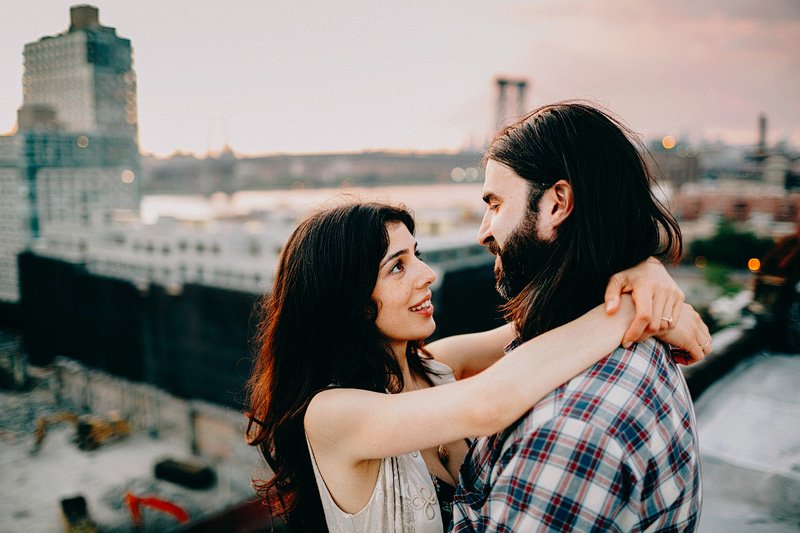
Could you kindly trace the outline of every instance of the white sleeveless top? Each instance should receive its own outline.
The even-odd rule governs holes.
[[[399,456],[384,458],[381,462],[375,487],[367,504],[359,511],[353,514],[347,513],[340,509],[333,499],[319,472],[310,444],[306,438],[317,484],[328,528],[332,533],[354,533],[371,532],[394,533],[406,532],[441,533],[443,529],[441,515],[435,489],[422,456],[418,451]],[[444,364],[431,360],[425,360],[425,364],[433,371],[440,374],[428,373],[434,385],[439,385],[455,381],[452,370]]]

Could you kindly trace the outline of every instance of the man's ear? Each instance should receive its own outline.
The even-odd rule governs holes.
[[[543,237],[548,238],[552,237],[552,231],[565,221],[572,212],[574,205],[574,196],[572,187],[567,181],[562,179],[553,184],[544,194],[540,203],[539,217],[540,229],[543,233]]]

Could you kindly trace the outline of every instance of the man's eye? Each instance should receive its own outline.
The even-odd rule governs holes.
[[[418,250],[415,250],[415,255],[417,258],[421,258],[422,257],[422,253]]]

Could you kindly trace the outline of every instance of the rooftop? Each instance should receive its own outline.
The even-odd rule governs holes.
[[[797,532],[800,524],[800,356],[763,352],[742,362],[729,374],[711,386],[695,403],[703,471],[703,508],[699,529],[701,533],[768,533]]]

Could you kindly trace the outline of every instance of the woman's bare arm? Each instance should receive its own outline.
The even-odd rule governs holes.
[[[528,341],[479,374],[455,383],[408,393],[389,395],[354,389],[334,389],[321,392],[312,399],[305,417],[305,428],[316,454],[320,453],[354,465],[367,460],[398,455],[471,436],[492,434],[505,428],[551,391],[592,365],[616,348],[634,315],[631,298],[624,295],[622,305],[614,315],[608,316],[603,306],[599,306],[576,320]]]
[[[684,297],[683,293],[661,263],[656,259],[651,257],[639,264],[614,275],[610,279],[605,293],[606,309],[612,315],[618,307],[620,294],[630,293],[634,301],[636,314],[623,339],[623,343],[627,344],[654,336],[672,344],[678,349],[692,355],[685,363],[702,359],[703,351],[690,335],[671,335],[671,330],[681,321],[683,309],[693,313],[692,307],[683,303]],[[488,331],[448,337],[434,342],[425,347],[433,357],[453,369],[456,379],[462,379],[479,373],[493,364],[503,356],[503,350],[516,336],[512,325],[508,324]],[[691,321],[694,328],[699,317],[694,312]]]
[[[512,324],[506,324],[488,331],[451,336],[428,344],[424,347],[436,360],[445,364],[452,369],[457,380],[463,379],[479,373],[493,364],[504,355],[503,348],[514,340],[516,333]]]

